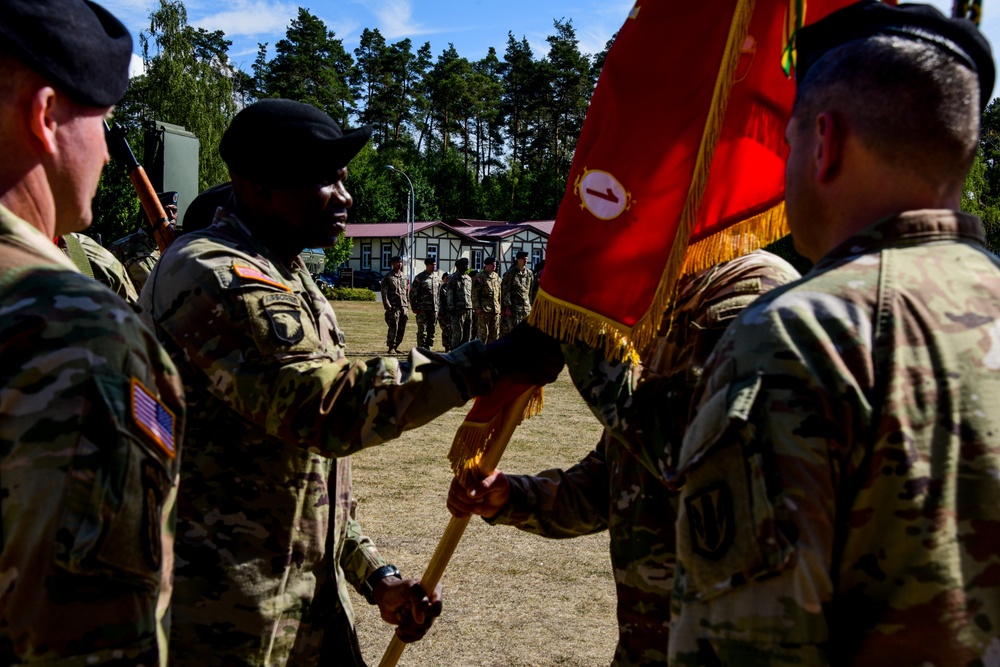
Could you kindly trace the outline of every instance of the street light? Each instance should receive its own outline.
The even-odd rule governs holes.
[[[405,172],[391,165],[386,165],[388,170],[403,175],[406,179],[410,188],[410,197],[408,201],[409,247],[408,246],[409,280],[412,282],[414,275],[413,255],[415,251],[414,230],[415,196],[414,190],[412,182]]]

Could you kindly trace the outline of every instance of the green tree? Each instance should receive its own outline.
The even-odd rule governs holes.
[[[344,50],[342,41],[318,18],[300,6],[297,18],[291,22],[284,39],[278,41],[275,46],[275,58],[259,69],[265,81],[266,96],[288,98],[313,105],[325,111],[345,127],[351,115],[356,111],[355,98],[349,86],[349,82],[354,70],[353,58]]]

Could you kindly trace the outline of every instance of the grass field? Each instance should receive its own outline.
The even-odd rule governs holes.
[[[614,589],[606,533],[569,540],[547,540],[504,526],[492,527],[474,517],[444,576],[444,612],[423,641],[408,646],[399,664],[410,666],[595,666],[609,663],[617,638]],[[420,577],[450,517],[444,504],[451,475],[446,456],[453,436],[468,408],[461,408],[384,446],[368,449],[353,457],[354,494],[359,501],[359,518],[367,534],[373,538],[385,557],[407,576]],[[580,399],[564,371],[558,381],[546,388],[544,412],[518,428],[499,467],[510,473],[533,473],[550,467],[568,467],[586,455],[598,440],[601,428]],[[381,303],[335,302],[334,307],[351,356],[366,358],[385,351],[385,330]],[[367,663],[376,666],[393,633],[361,596],[353,596],[360,639]],[[415,321],[411,318],[401,350],[406,351],[416,343]]]

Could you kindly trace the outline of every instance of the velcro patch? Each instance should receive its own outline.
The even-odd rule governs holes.
[[[232,270],[237,276],[244,280],[250,280],[270,285],[281,289],[287,292],[292,292],[289,287],[270,277],[258,270],[248,266],[233,263]]]
[[[137,378],[133,377],[131,381],[131,410],[134,423],[171,459],[176,459],[175,425],[176,421],[174,413],[146,388]]]
[[[271,330],[279,340],[293,345],[299,343],[304,338],[304,331],[302,320],[301,304],[295,296],[283,294],[269,294],[262,297],[261,304],[271,323]]]
[[[686,514],[688,518],[692,552],[710,560],[718,560],[725,556],[734,539],[735,533],[735,515],[732,496],[729,486],[723,481],[719,481],[685,498]]]

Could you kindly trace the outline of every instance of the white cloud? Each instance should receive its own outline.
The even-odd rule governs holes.
[[[437,34],[445,32],[456,32],[459,28],[429,27],[414,21],[413,16],[412,0],[359,0],[357,1],[378,19],[378,29],[387,40],[396,40],[401,38],[422,35]]]
[[[128,72],[130,78],[143,75],[145,74],[145,70],[144,63],[141,57],[133,53],[131,56]]]
[[[290,21],[297,15],[297,4],[283,2],[273,3],[262,0],[242,1],[231,3],[231,8],[192,20],[191,24],[210,30],[222,30],[227,36],[248,36],[278,34],[284,34]]]

